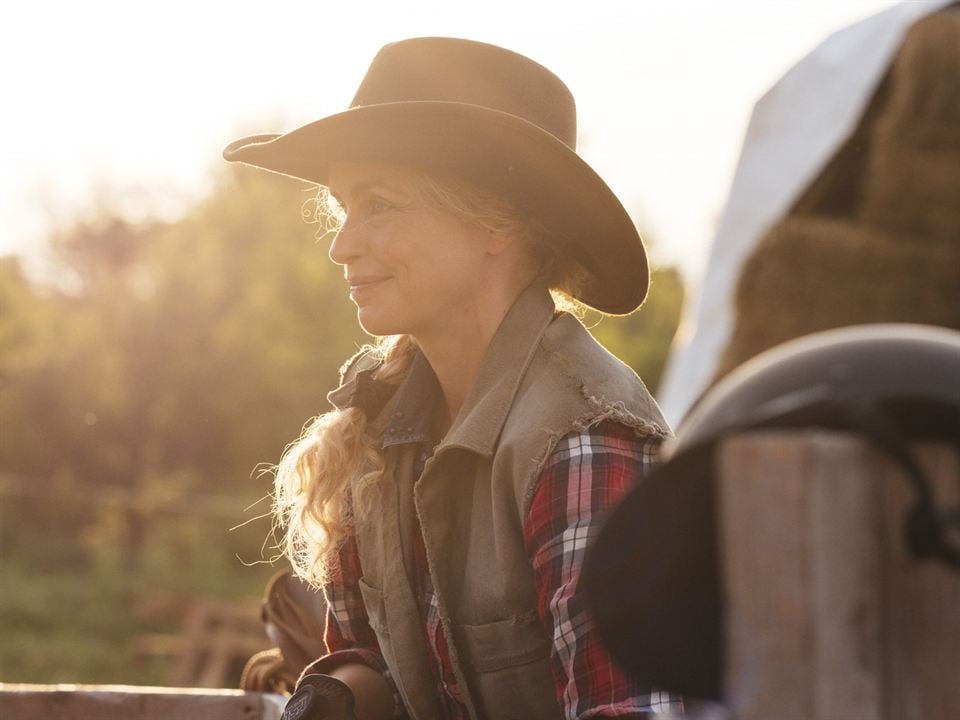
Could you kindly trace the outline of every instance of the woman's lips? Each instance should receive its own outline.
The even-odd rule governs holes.
[[[350,297],[355,300],[362,295],[390,279],[390,276],[360,276],[353,278],[349,278],[348,282],[350,290]]]

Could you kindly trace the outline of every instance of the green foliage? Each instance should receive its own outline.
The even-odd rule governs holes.
[[[269,478],[255,472],[260,465],[274,463],[308,418],[327,409],[325,394],[335,384],[338,366],[364,342],[338,269],[326,260],[326,239],[301,218],[314,196],[295,182],[245,168],[233,168],[218,177],[211,192],[177,222],[132,224],[110,213],[76,222],[50,239],[59,282],[55,287],[28,280],[15,258],[0,259],[0,574],[0,681],[166,683],[164,664],[134,658],[132,640],[145,633],[175,630],[180,617],[144,614],[144,607],[167,597],[175,605],[191,598],[255,598],[274,569],[259,562],[276,552],[264,540],[270,529],[268,501],[245,509],[269,493]],[[682,290],[675,270],[656,271],[651,295],[642,311],[625,318],[586,319],[599,339],[655,387],[678,316]]]
[[[130,658],[122,649],[137,629],[133,617],[121,610],[130,604],[131,591],[111,585],[94,584],[86,573],[62,572],[51,575],[37,573],[35,568],[6,559],[0,570],[0,584],[5,589],[0,595],[0,626],[3,630],[4,641],[0,653],[0,678],[9,682],[57,682],[102,681],[109,678],[114,682],[146,681],[152,676],[147,668],[137,668],[137,674],[131,674]]]
[[[587,312],[584,321],[599,342],[634,369],[654,393],[658,387],[673,337],[679,323],[684,295],[682,279],[675,267],[653,269],[649,297],[640,309],[629,315],[621,317],[605,317],[592,311]]]

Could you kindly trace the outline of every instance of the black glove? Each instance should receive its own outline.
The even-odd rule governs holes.
[[[286,704],[281,720],[355,720],[353,693],[346,684],[330,676],[316,673],[304,676],[300,681],[296,690]]]

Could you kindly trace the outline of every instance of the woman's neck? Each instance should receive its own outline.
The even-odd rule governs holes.
[[[446,434],[460,410],[481,369],[487,350],[492,339],[519,292],[510,292],[496,298],[488,296],[483,304],[456,309],[448,309],[444,314],[444,327],[434,328],[432,332],[414,336],[434,372],[446,400],[447,417],[440,419],[441,431]]]

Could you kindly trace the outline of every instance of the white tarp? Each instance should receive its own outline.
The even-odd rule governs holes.
[[[712,378],[733,330],[733,297],[742,264],[766,230],[781,219],[853,132],[894,56],[908,27],[921,17],[951,4],[955,0],[914,0],[901,3],[831,35],[793,68],[755,104],[721,223],[714,238],[697,302],[688,301],[658,397],[668,421],[675,427]]]

